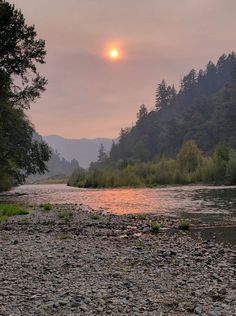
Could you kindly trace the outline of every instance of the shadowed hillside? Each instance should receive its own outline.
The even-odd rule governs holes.
[[[54,151],[58,151],[66,160],[70,161],[74,159],[78,161],[81,167],[85,168],[89,167],[90,163],[97,160],[98,151],[101,144],[103,144],[106,151],[109,152],[112,144],[112,140],[107,138],[85,139],[66,139],[62,137],[54,135],[42,137],[50,146]]]

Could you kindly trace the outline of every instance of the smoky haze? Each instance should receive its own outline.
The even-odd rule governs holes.
[[[22,0],[10,1],[22,10],[29,24],[35,24],[40,37],[46,40],[47,52],[47,64],[43,66],[41,70],[49,80],[49,84],[41,99],[32,105],[29,114],[39,133],[43,135],[55,134],[70,138],[117,137],[121,127],[130,126],[135,118],[136,113],[140,104],[145,103],[150,110],[154,104],[154,95],[157,84],[163,79],[178,86],[181,76],[190,70],[193,66],[197,69],[202,68],[211,59],[215,60],[223,53],[235,50],[236,30],[236,0],[146,0],[98,0],[60,0],[54,1],[42,0],[38,1]],[[118,43],[124,55],[121,61],[113,62],[104,57],[104,49],[114,43]]]

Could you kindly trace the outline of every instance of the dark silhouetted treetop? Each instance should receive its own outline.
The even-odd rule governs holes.
[[[37,39],[37,34],[34,26],[28,26],[23,15],[20,10],[16,9],[15,6],[10,4],[6,1],[0,0],[0,70],[6,73],[10,80],[10,98],[19,106],[28,108],[31,102],[40,96],[40,92],[44,91],[47,81],[44,77],[40,75],[37,69],[37,64],[43,64],[44,62],[46,53],[44,40]]]
[[[108,156],[105,150],[105,148],[103,144],[101,144],[98,151],[98,162],[101,163],[105,162],[107,160]]]
[[[167,86],[164,80],[158,85],[158,86],[156,90],[156,97],[155,106],[157,110],[158,110],[171,104],[175,101],[176,95],[176,91],[174,87],[175,86]]]
[[[148,112],[147,107],[143,104],[142,104],[139,109],[138,113],[137,114],[137,123],[140,122],[148,116]]]

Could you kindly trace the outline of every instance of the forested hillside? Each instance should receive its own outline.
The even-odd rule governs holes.
[[[59,153],[57,152],[52,151],[51,157],[49,161],[47,163],[47,171],[43,174],[38,174],[30,175],[27,179],[27,183],[36,183],[50,179],[52,180],[50,181],[62,181],[62,182],[73,173],[73,171],[80,168],[78,161],[76,160],[67,161],[65,158],[61,157]]]
[[[188,184],[193,183],[236,184],[236,57],[233,52],[228,56],[222,55],[216,64],[209,62],[204,70],[197,72],[193,69],[182,79],[178,92],[173,85],[167,85],[164,80],[157,86],[155,109],[149,112],[145,105],[141,105],[137,117],[136,124],[131,128],[122,129],[117,143],[113,142],[110,155],[105,152],[103,146],[99,149],[98,162],[91,164],[89,171],[78,169],[70,178],[69,185],[73,185],[85,187],[151,186],[163,184]]]
[[[137,161],[143,161],[151,159],[157,156],[175,157],[181,146],[186,140],[195,140],[200,149],[205,153],[211,153],[216,145],[221,142],[235,149],[236,147],[236,58],[235,53],[220,56],[216,64],[209,62],[204,70],[197,71],[193,69],[181,80],[180,89],[177,91],[173,85],[169,85],[162,81],[158,86],[156,92],[156,102],[154,110],[148,112],[145,105],[141,105],[137,117],[136,124],[131,128],[126,128],[121,130],[119,141],[117,144],[113,144],[110,155],[111,159],[115,161],[122,159],[127,159]]]

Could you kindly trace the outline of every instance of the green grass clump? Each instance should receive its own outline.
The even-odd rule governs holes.
[[[4,215],[3,215],[1,216],[0,217],[0,223],[5,222],[8,220],[8,216]]]
[[[41,207],[44,211],[48,211],[52,210],[52,205],[49,203],[43,203],[45,204],[40,204],[40,209]]]
[[[146,220],[147,218],[147,214],[140,214],[136,217],[140,220]]]
[[[99,220],[100,218],[101,217],[97,214],[93,214],[89,217],[93,220]]]
[[[66,240],[70,239],[70,235],[67,233],[62,233],[55,238],[58,240]]]
[[[23,219],[22,217],[19,221],[19,223],[24,223],[22,224],[26,223],[25,224],[28,223],[29,223],[29,218],[25,217]]]
[[[60,211],[58,214],[58,218],[61,219],[65,220],[66,221],[70,221],[72,219],[73,215],[73,213],[68,211]]]
[[[15,204],[0,204],[0,222],[3,222],[7,221],[9,217],[19,215],[26,215],[30,213],[23,207],[23,206]]]
[[[180,219],[180,221],[178,227],[180,230],[189,230],[190,226],[190,220],[186,218],[184,218]]]
[[[48,226],[53,227],[57,224],[56,223],[55,220],[49,220],[47,223]]]
[[[151,221],[150,224],[150,230],[155,233],[159,232],[161,226],[160,225],[160,224],[155,221]]]

